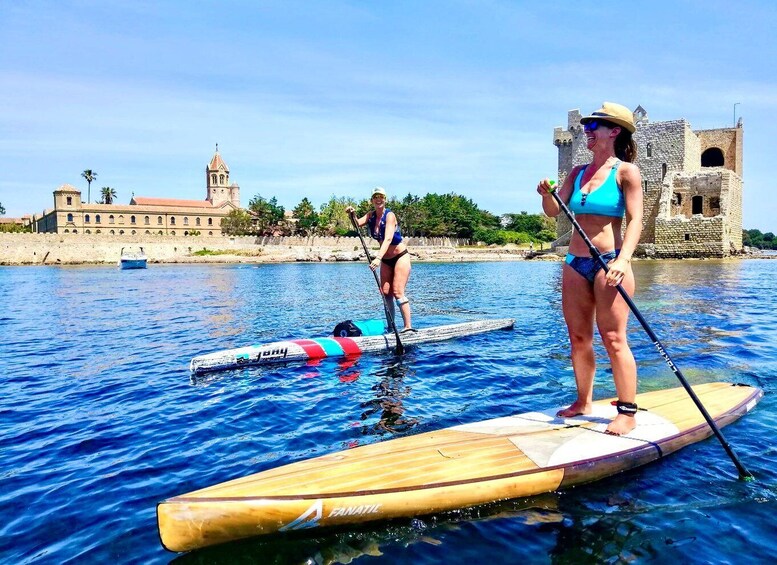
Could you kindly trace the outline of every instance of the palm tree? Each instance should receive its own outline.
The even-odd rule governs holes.
[[[91,182],[95,180],[98,176],[96,172],[92,171],[91,169],[87,169],[82,172],[81,176],[87,180],[88,184],[88,194],[87,203],[91,202],[90,201],[90,192]]]
[[[113,188],[105,186],[107,187],[102,187],[101,191],[102,197],[102,202],[105,204],[112,204],[113,201],[117,196],[116,190]]]

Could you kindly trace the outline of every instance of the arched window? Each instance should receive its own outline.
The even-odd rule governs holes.
[[[692,214],[703,214],[703,198],[700,194],[692,197]]]
[[[667,171],[667,165],[668,164],[664,163],[662,165],[662,181],[663,181],[666,175]]]
[[[145,233],[145,235],[151,235],[151,234],[150,230],[146,230]]]
[[[123,229],[121,230],[119,230],[119,235],[124,235],[124,233],[125,233]]]
[[[101,232],[100,228],[99,230],[98,228],[95,232],[96,234],[100,234]]]
[[[196,226],[200,226],[201,224],[201,220],[198,216],[195,221],[196,225]]]
[[[171,216],[170,219],[170,225],[175,225],[176,223],[175,217]]]
[[[73,229],[72,233],[74,234],[78,233],[77,230],[78,229]]]
[[[67,230],[66,228],[63,233],[68,234],[69,232],[68,228]]]
[[[69,222],[73,222],[73,215],[72,213],[68,213],[67,216],[67,221]]]
[[[87,229],[85,231],[86,234],[91,234],[91,230]]]
[[[211,226],[213,225],[213,220],[212,218],[208,218],[208,225]]]
[[[158,216],[158,222],[157,220],[158,225],[162,225],[163,224],[163,220],[161,216]]]
[[[212,236],[213,234],[212,230],[211,232],[210,230],[208,233],[209,236]]]
[[[131,230],[131,234],[134,235],[136,234],[136,230],[132,229],[134,230]]]
[[[170,232],[170,235],[175,236],[176,234],[174,230]]]
[[[211,175],[212,183],[213,185],[217,184],[217,176],[215,173]]]
[[[119,214],[118,223],[123,225],[125,222],[124,216]]]
[[[149,216],[145,216],[144,219],[144,225],[148,225],[150,224],[150,220]]]
[[[109,224],[114,224],[115,222],[115,220],[114,215],[109,215]]]
[[[85,222],[86,223],[90,223],[90,215],[88,214],[86,214],[84,218]]]
[[[66,203],[68,206],[72,205],[72,197],[68,196],[67,198],[66,196]]]
[[[647,157],[652,157],[652,142],[648,142],[646,146],[646,153]]]
[[[185,226],[187,226],[189,225],[189,221],[188,217],[184,217],[183,221]]]
[[[133,225],[137,224],[136,223],[136,218],[133,214],[130,218],[130,223]]]
[[[98,213],[95,217],[95,221],[98,225],[101,221],[101,217]]]
[[[220,174],[219,177],[219,182],[220,184],[224,184],[224,174]]]
[[[724,157],[723,153],[720,149],[716,147],[712,147],[704,151],[701,156],[701,167],[720,167],[724,166]]]
[[[111,229],[109,233],[112,235],[115,235],[115,230]]]
[[[159,236],[163,235],[163,231],[159,230],[161,231],[158,231],[158,235],[161,235]]]

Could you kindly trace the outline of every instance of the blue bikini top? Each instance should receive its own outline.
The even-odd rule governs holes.
[[[376,230],[376,215],[373,211],[368,218],[367,222],[369,227],[370,235],[379,242],[383,242],[385,238],[386,222],[387,214],[392,211],[386,207]],[[402,241],[402,237],[399,224],[398,221],[392,238],[391,245],[396,245]]]
[[[621,218],[625,212],[625,203],[622,191],[616,180],[616,173],[621,161],[617,161],[613,166],[607,178],[603,184],[589,193],[583,193],[580,186],[581,180],[588,165],[583,166],[576,178],[568,207],[577,215],[598,215]]]

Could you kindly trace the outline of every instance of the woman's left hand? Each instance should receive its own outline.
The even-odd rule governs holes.
[[[381,262],[381,260],[379,257],[375,257],[370,263],[370,267],[373,271],[380,267]]]
[[[609,286],[616,286],[622,283],[625,275],[630,267],[630,263],[628,260],[618,257],[609,263],[608,264],[608,271],[606,275],[606,281]]]

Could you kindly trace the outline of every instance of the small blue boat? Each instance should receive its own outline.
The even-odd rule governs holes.
[[[122,247],[119,265],[122,270],[129,269],[145,269],[147,266],[147,258],[142,246],[138,250],[127,250]]]

